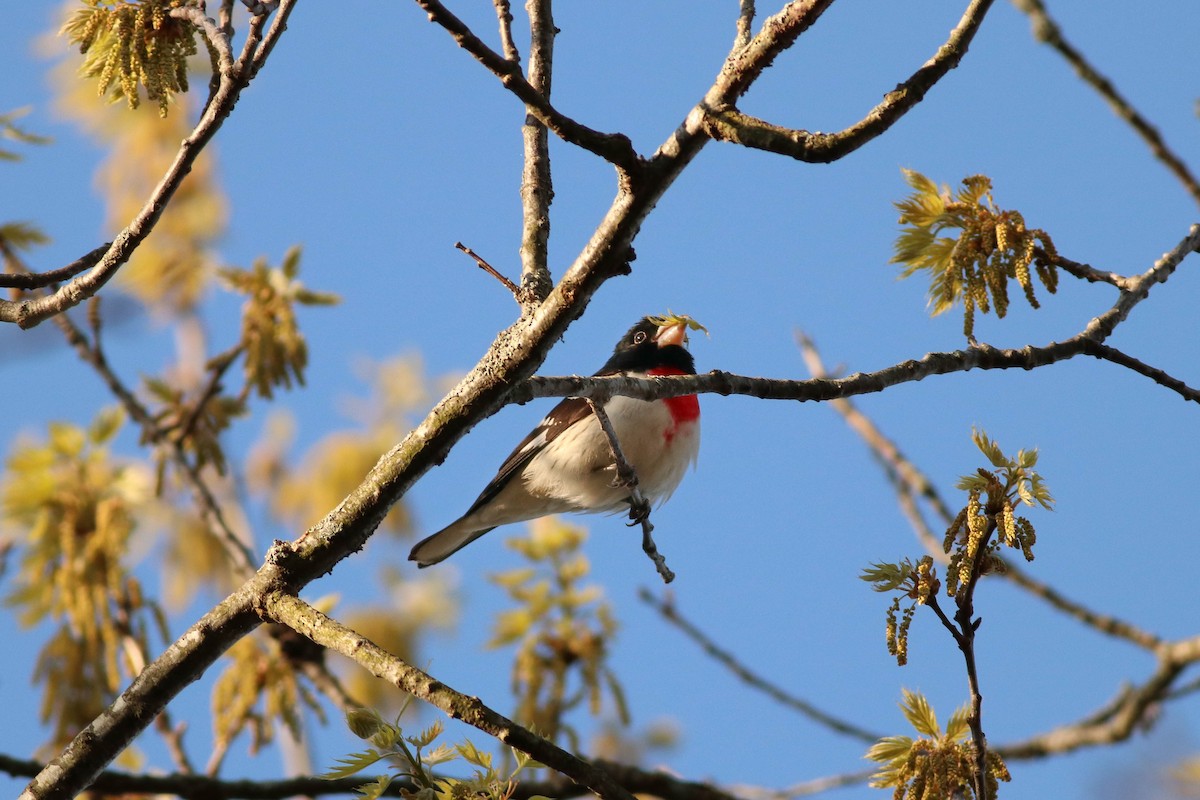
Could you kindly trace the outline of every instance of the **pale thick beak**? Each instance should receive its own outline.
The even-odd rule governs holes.
[[[671,345],[686,346],[688,341],[687,328],[687,324],[682,322],[659,327],[654,337],[654,341],[659,347],[663,347]]]

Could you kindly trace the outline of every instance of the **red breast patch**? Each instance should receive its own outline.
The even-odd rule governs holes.
[[[669,398],[663,400],[671,414],[676,425],[697,420],[700,414],[698,399],[694,394],[677,397]],[[660,376],[681,375],[688,374],[674,367],[660,367],[652,369],[646,373],[650,376]]]

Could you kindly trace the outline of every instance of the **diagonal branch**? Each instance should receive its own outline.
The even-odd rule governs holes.
[[[641,159],[625,134],[607,134],[592,129],[562,114],[550,104],[549,99],[525,78],[518,63],[509,60],[492,50],[438,0],[415,0],[426,12],[430,21],[443,27],[454,39],[457,44],[473,56],[499,79],[501,83],[525,104],[528,112],[566,142],[576,145],[601,157],[628,173],[637,172]]]
[[[274,621],[289,627],[318,644],[353,660],[372,674],[385,680],[441,710],[451,717],[471,725],[509,746],[528,754],[535,760],[560,772],[605,800],[633,800],[632,795],[600,769],[497,713],[477,698],[464,695],[384,650],[352,630],[325,615],[293,595],[275,591],[262,598],[262,614]]]
[[[0,275],[0,287],[27,290],[39,289],[69,279],[94,266],[101,259],[111,246],[111,243],[105,243],[82,256],[70,264],[60,268],[42,273],[35,273],[28,271],[23,264],[20,271],[8,271]],[[5,240],[0,236],[0,253],[7,263],[16,258],[16,254]]]
[[[752,688],[759,690],[778,703],[794,710],[837,733],[871,744],[883,738],[882,734],[872,732],[827,713],[807,701],[788,692],[754,672],[740,662],[734,655],[717,644],[696,626],[680,614],[671,599],[658,599],[643,587],[638,592],[639,599],[654,608],[662,618],[682,632],[707,654]]]
[[[1057,22],[1050,17],[1042,0],[1013,0],[1014,5],[1030,18],[1033,36],[1038,41],[1046,44],[1059,53],[1072,67],[1080,78],[1099,93],[1116,115],[1127,122],[1150,149],[1152,154],[1176,177],[1195,201],[1200,204],[1200,183],[1183,160],[1167,145],[1160,133],[1116,88],[1109,79],[1103,75],[1072,45],[1065,39]]]
[[[994,0],[972,0],[958,24],[934,56],[894,89],[859,122],[837,133],[827,134],[787,128],[744,114],[735,107],[738,91],[732,96],[709,102],[704,109],[704,131],[710,138],[785,155],[804,162],[827,163],[840,159],[880,135],[924,99],[928,91],[961,61]],[[792,3],[781,13],[764,24],[763,29],[742,52],[737,50],[724,69],[737,71],[743,54],[750,55],[757,49],[767,49],[771,55],[788,46],[802,30],[796,25],[804,3]]]

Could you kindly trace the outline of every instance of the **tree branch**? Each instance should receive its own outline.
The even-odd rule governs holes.
[[[528,312],[546,297],[553,285],[548,266],[548,244],[551,226],[549,213],[554,194],[551,172],[547,126],[531,113],[527,113],[522,128],[524,158],[520,194],[522,202],[522,236],[520,250],[522,265],[521,291],[517,298]],[[550,0],[530,0],[526,6],[529,17],[531,42],[529,62],[529,83],[548,103],[551,95],[555,33]]]
[[[471,31],[469,27],[453,14],[439,0],[415,0],[426,12],[430,21],[444,28],[461,48],[469,53],[501,80],[502,84],[525,104],[528,112],[566,142],[576,145],[606,160],[628,173],[637,172],[641,161],[628,137],[623,134],[607,134],[591,129],[562,114],[550,104],[548,97],[534,87],[522,74],[519,64],[505,58],[491,49]]]
[[[837,733],[871,744],[883,738],[882,734],[869,731],[825,712],[808,702],[787,692],[775,684],[757,674],[744,665],[731,653],[718,645],[690,621],[680,615],[670,598],[660,599],[644,588],[639,588],[638,598],[657,611],[663,619],[682,632],[712,658],[749,686],[762,692],[780,704],[792,709]]]
[[[32,273],[22,264],[19,272],[11,270],[0,275],[0,287],[27,290],[40,289],[73,277],[95,265],[111,247],[111,243],[107,243],[90,251],[66,266],[42,273]],[[4,257],[6,264],[17,258],[15,253],[7,242],[0,236],[0,253]]]
[[[490,709],[477,698],[465,696],[387,652],[355,632],[323,614],[293,595],[282,592],[274,592],[263,597],[261,611],[266,617],[289,627],[320,645],[350,658],[368,671],[441,710],[452,718],[466,722],[509,746],[528,754],[537,761],[558,771],[607,800],[633,800],[632,795],[608,776],[604,771],[564,750]]]
[[[488,262],[471,249],[460,242],[455,242],[455,247],[473,259],[476,263],[478,267],[493,277],[498,281],[513,294],[514,298],[520,302],[520,288],[509,279],[497,270]]]
[[[785,155],[804,162],[827,163],[837,160],[854,151],[884,132],[921,101],[930,89],[961,61],[994,0],[972,0],[948,39],[931,59],[892,91],[860,121],[838,133],[826,134],[782,127],[740,112],[735,105],[737,95],[708,103],[703,110],[705,133],[714,139]],[[727,62],[726,69],[740,60],[740,52],[751,53],[758,47],[771,49],[767,64],[780,49],[786,48],[802,30],[797,23],[810,5],[822,9],[828,3],[792,3],[777,16],[769,20],[750,44]]]
[[[1064,38],[1060,27],[1048,14],[1042,0],[1013,0],[1013,4],[1030,18],[1033,36],[1038,41],[1048,45],[1062,56],[1072,67],[1080,78],[1099,93],[1118,117],[1126,121],[1147,145],[1156,159],[1164,164],[1196,202],[1200,205],[1200,184],[1185,163],[1164,141],[1159,131],[1123,97],[1110,80],[1103,75],[1075,48]]]

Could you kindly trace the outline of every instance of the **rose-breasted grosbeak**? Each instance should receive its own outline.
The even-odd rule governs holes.
[[[496,526],[564,512],[614,513],[628,507],[628,489],[616,482],[616,470],[610,444],[585,398],[567,398],[560,402],[509,455],[497,473],[463,517],[415,545],[409,557],[422,568],[440,562]],[[604,406],[624,455],[636,471],[639,487],[648,501],[661,503],[673,493],[687,469],[697,458],[699,445],[699,403],[694,395],[649,402],[626,397],[612,397]],[[596,376],[627,375],[636,377],[695,374],[693,358],[686,348],[688,327],[701,327],[688,317],[671,316],[643,318],[626,333]]]

